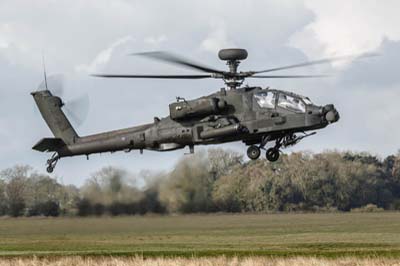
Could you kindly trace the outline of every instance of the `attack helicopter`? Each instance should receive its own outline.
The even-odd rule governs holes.
[[[268,79],[285,78],[309,78],[324,77],[324,75],[270,75],[265,73],[314,65],[365,57],[370,55],[336,57],[257,71],[238,71],[238,65],[249,56],[246,49],[234,49],[223,49],[218,52],[219,59],[225,61],[229,69],[225,71],[203,65],[172,53],[158,51],[133,54],[203,72],[203,74],[179,75],[151,75],[93,74],[94,77],[109,78],[192,79],[204,79],[209,78],[222,79],[226,86],[213,94],[190,100],[180,97],[169,105],[169,116],[162,118],[155,117],[152,123],[86,136],[79,136],[63,111],[64,102],[48,88],[45,74],[45,88],[31,93],[41,114],[54,136],[50,138],[42,138],[32,149],[42,152],[52,152],[53,154],[47,162],[47,171],[51,174],[60,158],[82,155],[88,156],[97,153],[135,150],[170,151],[188,147],[191,154],[195,146],[242,141],[247,147],[247,156],[254,161],[259,158],[263,149],[267,159],[272,162],[277,161],[283,148],[295,145],[304,138],[316,134],[315,130],[322,129],[339,120],[339,113],[332,103],[322,106],[314,104],[308,97],[291,92],[255,86],[241,86],[246,78],[264,78]],[[266,148],[267,143],[272,143],[272,147]]]

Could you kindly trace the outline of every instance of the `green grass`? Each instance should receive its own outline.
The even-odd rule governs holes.
[[[322,256],[327,257],[350,256],[375,256],[400,257],[400,213],[381,212],[377,213],[300,214],[272,214],[255,215],[251,214],[229,215],[195,215],[143,217],[63,218],[8,218],[0,219],[0,256],[43,255],[133,255],[137,254],[145,256],[214,256],[218,255],[237,256],[259,255],[274,256]]]

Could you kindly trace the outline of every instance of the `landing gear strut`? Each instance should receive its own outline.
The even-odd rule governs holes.
[[[57,153],[54,153],[50,159],[48,160],[47,161],[47,167],[46,169],[48,173],[52,173],[57,163],[60,158]]]
[[[280,137],[276,138],[275,146],[266,150],[266,157],[270,162],[274,162],[278,160],[280,156],[280,149],[295,145],[301,140],[306,137],[311,136],[315,134],[315,132],[307,134],[303,131],[303,135],[298,136],[292,133],[289,133]],[[267,136],[262,137],[260,145],[258,146],[253,145],[248,148],[247,154],[250,159],[255,160],[259,158],[260,154],[260,150],[264,148],[269,141],[271,140],[271,136],[267,135]]]

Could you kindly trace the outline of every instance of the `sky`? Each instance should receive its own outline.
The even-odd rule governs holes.
[[[373,52],[380,53],[379,57],[283,71],[275,74],[334,74],[330,78],[306,80],[247,80],[246,84],[288,90],[308,96],[318,105],[334,103],[342,116],[339,122],[319,131],[317,135],[304,140],[290,151],[307,150],[317,152],[334,149],[341,150],[366,151],[381,157],[396,153],[399,148],[400,122],[399,91],[400,33],[399,1],[355,0],[322,1],[314,0],[255,0],[241,1],[231,0],[171,1],[85,0],[43,0],[39,1],[17,0],[0,0],[0,150],[0,170],[19,164],[28,164],[41,172],[45,172],[45,163],[50,155],[34,151],[30,148],[43,137],[52,137],[51,133],[34,105],[30,92],[37,89],[43,78],[42,55],[44,55],[48,74],[63,74],[65,78],[65,101],[84,95],[88,96],[90,103],[89,113],[84,123],[75,128],[81,136],[151,122],[154,116],[168,116],[168,106],[178,95],[190,99],[215,92],[225,85],[219,80],[108,80],[90,77],[90,73],[153,74],[185,74],[194,72],[176,67],[128,55],[129,53],[162,50],[170,51],[221,69],[227,67],[216,57],[219,49],[237,47],[247,49],[250,57],[240,65],[239,70],[256,70],[287,65],[333,56]],[[187,150],[161,153],[146,151],[141,156],[139,152],[92,155],[88,161],[85,157],[65,158],[60,161],[52,175],[69,184],[81,185],[92,173],[105,166],[117,166],[135,173],[147,169],[155,171],[168,171]],[[244,153],[246,146],[239,142],[220,146]]]

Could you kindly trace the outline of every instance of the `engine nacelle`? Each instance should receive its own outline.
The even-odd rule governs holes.
[[[193,118],[199,118],[204,117],[208,115],[218,114],[227,108],[227,104],[224,100],[216,98],[203,98],[189,101],[181,101],[173,103],[169,105],[170,113],[170,117],[174,120],[181,120]]]
[[[211,129],[203,131],[200,133],[200,137],[203,139],[215,138],[222,137],[227,137],[244,131],[246,129],[239,124],[233,124],[235,125],[231,125],[216,129]]]

